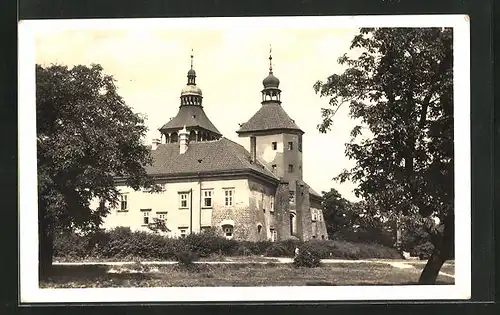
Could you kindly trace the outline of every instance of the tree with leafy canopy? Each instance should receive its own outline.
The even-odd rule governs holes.
[[[342,182],[348,180],[358,184],[355,193],[384,211],[405,216],[417,213],[424,217],[437,216],[441,222],[433,237],[434,249],[418,281],[424,284],[434,284],[443,263],[453,255],[454,247],[453,99],[453,34],[450,28],[363,28],[353,39],[350,47],[352,51],[350,55],[345,54],[339,58],[339,63],[347,68],[342,73],[329,76],[325,82],[319,81],[313,87],[321,97],[329,97],[329,108],[322,108],[322,123],[318,125],[319,132],[326,133],[334,122],[334,115],[343,104],[349,104],[349,116],[360,123],[352,129],[350,142],[346,144],[346,156],[356,161],[354,168],[345,170],[336,178]]]
[[[387,246],[392,246],[394,242],[392,234],[393,229],[392,224],[386,224],[387,218],[377,210],[377,208],[363,200],[355,202],[350,201],[344,198],[336,189],[332,188],[329,192],[323,192],[323,201],[322,206],[328,234],[331,239],[344,239],[348,241],[359,242],[371,242],[381,244]]]
[[[104,217],[118,203],[119,193],[114,184],[116,178],[122,178],[126,184],[136,190],[142,187],[155,187],[147,176],[144,166],[151,162],[148,147],[142,144],[141,139],[147,131],[143,117],[133,112],[118,94],[113,77],[103,74],[103,68],[99,65],[66,67],[58,65],[44,67],[36,65],[36,101],[39,233],[39,270],[41,275],[49,271],[52,263],[53,240],[56,232],[77,230],[85,232],[97,231]],[[100,200],[97,210],[90,207],[92,199]]]
[[[336,189],[332,188],[327,192],[322,192],[323,197],[322,206],[323,213],[324,219],[329,237],[330,239],[337,233],[347,228],[352,226],[353,217],[352,203],[344,198]]]

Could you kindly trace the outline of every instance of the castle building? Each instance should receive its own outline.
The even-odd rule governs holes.
[[[159,128],[160,139],[154,139],[151,148],[153,163],[146,168],[147,172],[161,188],[161,192],[151,192],[146,189],[135,191],[119,180],[115,181],[121,194],[119,206],[104,218],[103,228],[127,226],[134,230],[148,231],[151,222],[161,220],[168,229],[167,235],[174,237],[183,237],[191,233],[198,233],[208,228],[213,228],[224,237],[252,241],[269,240],[273,241],[294,238],[303,240],[327,238],[326,227],[321,209],[321,196],[303,181],[302,158],[302,138],[304,133],[288,115],[282,107],[279,79],[273,75],[271,55],[268,76],[263,80],[262,101],[260,109],[237,131],[238,136],[246,140],[244,147],[224,137],[210,120],[204,110],[202,91],[196,84],[196,73],[193,67],[193,57],[191,54],[191,68],[187,74],[187,84],[181,91],[179,111],[176,116]]]

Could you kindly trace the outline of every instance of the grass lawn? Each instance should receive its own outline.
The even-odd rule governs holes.
[[[269,257],[255,256],[257,255],[249,256],[232,256],[216,255],[212,255],[208,257],[201,257],[198,261],[223,262],[236,262],[240,261],[245,262],[277,262],[279,259]],[[134,261],[138,259],[136,257],[114,258],[95,258],[79,259],[59,257],[55,257],[54,262],[82,262],[95,263],[105,262],[128,261]],[[147,259],[141,258],[140,261],[147,262],[154,262],[159,260],[157,259]],[[177,261],[173,258],[165,261]]]
[[[290,264],[276,264],[271,262],[266,264],[247,263],[243,264],[219,265],[196,264],[193,271],[179,265],[146,265],[138,264],[116,267],[100,265],[64,266],[60,265],[54,266],[52,274],[46,279],[40,281],[40,288],[78,288],[101,287],[149,287],[224,286],[305,286],[322,285],[326,286],[341,285],[389,285],[416,284],[420,274],[420,269],[411,268],[403,269],[382,263],[362,263],[352,264],[346,263],[324,264],[318,268],[296,268]],[[454,278],[440,276],[437,284],[453,284]]]
[[[445,262],[440,270],[440,272],[442,272],[451,275],[455,275],[455,266],[454,261],[448,261],[446,262]],[[417,263],[411,262],[407,264],[414,266],[420,273],[424,268],[425,266],[425,262],[423,263]],[[438,277],[445,277],[441,275]],[[450,278],[448,277],[446,277],[446,278]]]

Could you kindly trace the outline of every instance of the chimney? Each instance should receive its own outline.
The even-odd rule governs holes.
[[[251,163],[256,163],[256,138],[255,136],[251,136],[250,139],[250,149],[251,159]]]
[[[188,147],[188,142],[189,132],[187,131],[185,125],[183,129],[179,131],[179,138],[180,154],[184,154],[187,151]]]
[[[156,150],[161,143],[161,140],[157,138],[154,138],[152,141],[152,150]]]

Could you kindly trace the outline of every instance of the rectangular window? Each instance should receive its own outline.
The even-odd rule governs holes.
[[[291,203],[295,203],[295,192],[293,191],[289,191],[289,202]]]
[[[127,211],[128,209],[128,195],[126,194],[122,194],[120,197],[120,210],[123,211]]]
[[[189,193],[179,193],[179,208],[181,209],[185,209],[189,208],[188,197],[189,197]]]
[[[270,212],[273,213],[274,213],[274,204],[272,200],[270,203]]]
[[[142,212],[143,220],[142,224],[144,225],[148,225],[150,222],[150,215],[151,209],[141,209],[140,211]]]
[[[271,239],[272,242],[276,242],[277,240],[277,233],[275,229],[270,229]]]
[[[212,200],[213,190],[204,190],[202,191],[203,199],[203,208],[212,208]]]
[[[233,234],[233,227],[229,226],[228,226],[224,228],[224,233],[227,239],[228,238],[232,238]]]
[[[294,166],[291,164],[289,164],[288,167],[288,171],[289,173],[293,173],[294,169]]]
[[[293,142],[288,142],[288,150],[293,150]]]
[[[180,237],[183,238],[185,238],[187,234],[187,229],[185,228],[179,228]]]
[[[298,151],[301,152],[302,152],[302,137],[300,134],[298,137]]]
[[[273,150],[277,150],[277,142],[272,142],[272,148]]]
[[[225,205],[226,206],[233,206],[234,200],[234,189],[224,189]]]
[[[162,221],[166,221],[167,212],[157,212],[157,214],[158,220]]]

